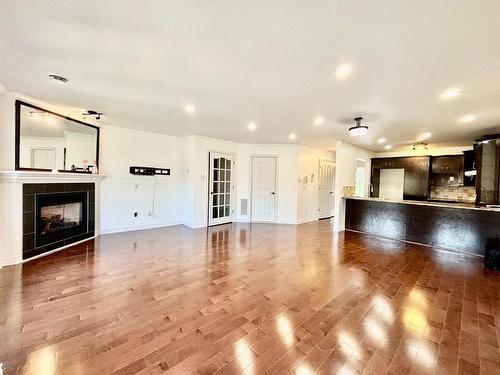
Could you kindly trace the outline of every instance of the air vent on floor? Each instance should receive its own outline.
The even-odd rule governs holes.
[[[241,209],[240,211],[241,215],[247,215],[248,203],[248,199],[241,199]]]

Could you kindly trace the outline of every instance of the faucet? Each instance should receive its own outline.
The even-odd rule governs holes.
[[[368,196],[371,197],[372,193],[373,193],[374,187],[372,183],[370,183],[368,184],[369,188],[369,192]]]

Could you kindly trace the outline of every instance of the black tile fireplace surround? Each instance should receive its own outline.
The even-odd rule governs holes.
[[[28,259],[32,257],[94,236],[95,220],[95,183],[48,183],[46,184],[23,184],[23,259]]]

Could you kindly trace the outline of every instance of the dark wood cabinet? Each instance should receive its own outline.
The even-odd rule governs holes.
[[[403,199],[420,200],[427,200],[429,189],[430,167],[430,156],[422,156],[420,157],[406,157],[384,158],[376,158],[372,159],[371,170],[371,181],[373,189],[372,197],[379,197],[380,187],[380,169],[405,169]]]
[[[477,169],[476,194],[476,203],[484,205],[485,204],[499,204],[500,202],[500,135],[498,136],[486,136],[476,144]]]
[[[451,155],[449,156],[440,156],[432,157],[431,165],[432,177],[432,185],[437,186],[463,186],[464,160],[464,155]]]

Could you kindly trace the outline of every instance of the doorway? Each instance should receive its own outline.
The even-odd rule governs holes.
[[[233,214],[233,192],[234,187],[232,183],[234,162],[232,154],[227,154],[214,152],[210,152],[209,155],[209,213],[209,226],[224,224],[232,222]]]
[[[335,166],[335,162],[330,160],[323,160],[319,159],[318,184],[319,197],[318,204],[318,218],[321,219],[329,218],[333,216],[334,197],[334,186]]]
[[[276,178],[277,174],[277,156],[251,156],[251,222],[269,222],[273,223],[276,221],[277,203]]]

